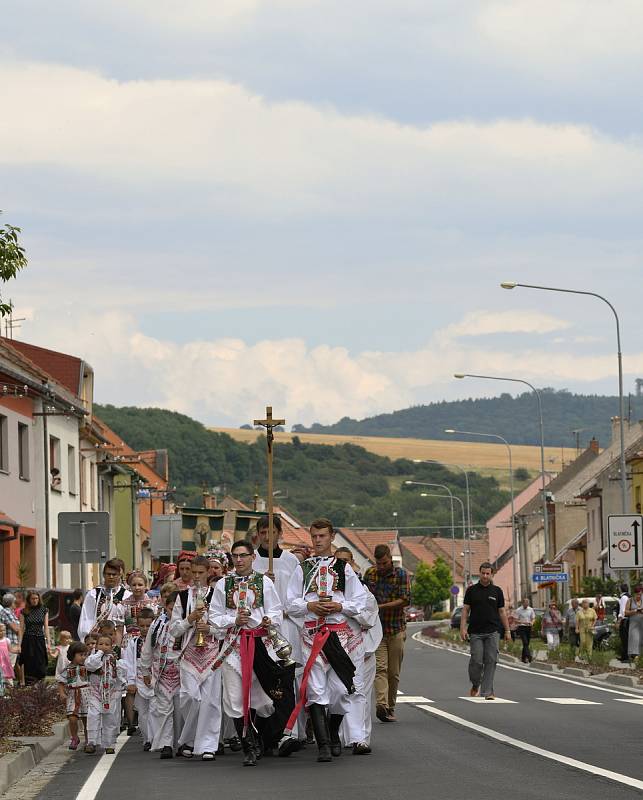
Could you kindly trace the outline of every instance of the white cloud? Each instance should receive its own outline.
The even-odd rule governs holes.
[[[466,314],[461,321],[451,324],[438,333],[442,342],[446,342],[455,338],[507,333],[543,334],[565,329],[572,325],[569,321],[556,318],[548,314],[534,311],[491,311],[479,310]]]

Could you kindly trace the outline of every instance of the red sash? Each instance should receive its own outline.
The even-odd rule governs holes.
[[[286,731],[292,731],[298,717],[307,699],[307,687],[311,670],[313,665],[320,654],[331,632],[344,630],[348,627],[346,622],[335,624],[330,624],[326,623],[325,618],[320,618],[318,622],[309,622],[305,623],[305,627],[309,629],[315,629],[315,634],[313,640],[310,654],[303,671],[301,683],[299,699],[289,718],[285,728]]]
[[[252,681],[255,649],[255,638],[267,635],[266,631],[263,627],[253,628],[254,629],[243,628],[239,631],[240,637],[240,654],[242,681],[243,713],[244,725],[243,734],[245,737],[250,721],[250,708]]]

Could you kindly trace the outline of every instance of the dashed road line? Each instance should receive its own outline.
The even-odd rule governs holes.
[[[577,698],[563,697],[537,697],[534,699],[561,705],[602,705],[602,703],[595,701],[591,701]]]

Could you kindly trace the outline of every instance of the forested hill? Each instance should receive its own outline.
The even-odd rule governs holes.
[[[444,484],[460,497],[464,497],[464,477],[435,464],[416,464],[404,459],[394,460],[371,453],[352,444],[334,446],[302,443],[296,436],[291,444],[275,444],[275,489],[279,491],[278,501],[305,522],[322,515],[330,517],[335,524],[371,527],[402,527],[413,533],[412,526],[450,525],[449,504],[440,499],[419,497],[421,488],[406,486],[403,481],[409,479]],[[94,412],[136,450],[167,449],[169,453],[170,481],[177,486],[176,501],[200,505],[202,486],[218,487],[217,494],[229,493],[250,505],[256,488],[265,497],[266,467],[265,439],[261,438],[254,444],[239,443],[225,434],[209,431],[200,423],[182,414],[156,408],[147,409],[94,404]],[[472,515],[474,523],[481,525],[508,501],[508,493],[501,490],[495,478],[470,474]]]
[[[438,402],[409,408],[356,421],[347,417],[332,425],[293,426],[293,431],[331,434],[438,439],[450,438],[443,429],[451,428],[501,434],[513,444],[540,444],[536,397],[531,391],[514,398],[507,393],[494,398]],[[572,431],[581,429],[580,442],[584,446],[595,436],[603,447],[611,441],[611,417],[618,415],[619,406],[618,397],[574,394],[564,390],[541,389],[546,445],[572,447],[576,442]],[[626,416],[630,413],[633,420],[643,419],[643,397],[626,397]]]

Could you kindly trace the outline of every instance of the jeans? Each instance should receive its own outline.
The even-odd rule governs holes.
[[[523,662],[531,661],[530,643],[531,635],[531,625],[520,625],[517,629],[517,633],[522,643],[522,655],[521,657]]]
[[[499,651],[499,632],[482,634],[470,634],[470,659],[468,671],[470,680],[473,687],[479,687],[481,695],[485,697],[494,693],[493,683]]]

